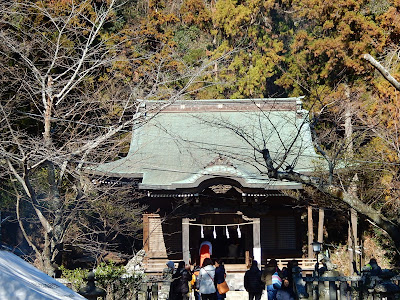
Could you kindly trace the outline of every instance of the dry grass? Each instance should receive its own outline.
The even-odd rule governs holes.
[[[375,258],[382,269],[391,269],[393,266],[388,256],[387,251],[380,246],[375,237],[371,236],[365,236],[364,245],[364,260],[363,258],[364,266],[371,258]],[[339,272],[346,276],[350,276],[350,265],[349,256],[347,248],[347,245],[338,245],[336,249],[331,252],[331,258],[332,263],[336,264]],[[357,255],[357,267],[358,269],[360,264],[359,261],[360,257],[361,256]]]

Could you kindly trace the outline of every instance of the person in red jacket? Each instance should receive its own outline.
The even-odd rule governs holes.
[[[200,261],[200,266],[202,266],[205,258],[210,258],[212,254],[212,246],[211,242],[207,241],[203,241],[200,245],[199,249]]]

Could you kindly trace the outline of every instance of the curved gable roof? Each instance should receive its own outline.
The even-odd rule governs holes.
[[[148,115],[148,122],[134,130],[128,156],[120,160],[98,166],[95,171],[115,177],[142,177],[141,189],[172,189],[197,187],[202,181],[215,177],[226,177],[236,180],[245,187],[271,189],[298,189],[302,186],[296,183],[276,181],[268,178],[262,157],[255,149],[268,148],[274,160],[278,162],[284,159],[283,168],[292,165],[298,172],[311,172],[317,156],[314,150],[306,112],[299,107],[299,98],[278,99],[211,100],[196,100],[178,101],[156,115]],[[157,105],[158,101],[145,101],[146,106]]]

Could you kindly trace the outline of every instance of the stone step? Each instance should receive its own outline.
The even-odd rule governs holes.
[[[244,271],[243,273],[239,273],[227,272],[226,281],[231,291],[245,291],[244,286]]]
[[[248,293],[245,291],[230,291],[225,295],[228,296],[224,299],[229,300],[247,300],[248,298]]]
[[[248,293],[245,291],[228,291],[226,295],[226,300],[247,300],[248,298]],[[167,300],[168,298],[168,289],[166,289],[158,292],[158,299],[161,300]],[[140,293],[138,299],[139,300],[146,300],[146,296],[145,293]],[[190,295],[189,293],[189,299],[191,300],[195,300],[194,295],[192,292]],[[262,300],[267,300],[267,296],[265,295],[264,294]]]

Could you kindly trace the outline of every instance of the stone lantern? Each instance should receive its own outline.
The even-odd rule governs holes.
[[[90,300],[97,300],[98,297],[102,297],[104,300],[106,295],[106,291],[103,289],[99,288],[95,286],[95,276],[94,272],[90,272],[86,280],[88,284],[84,287],[80,289],[78,293]]]

